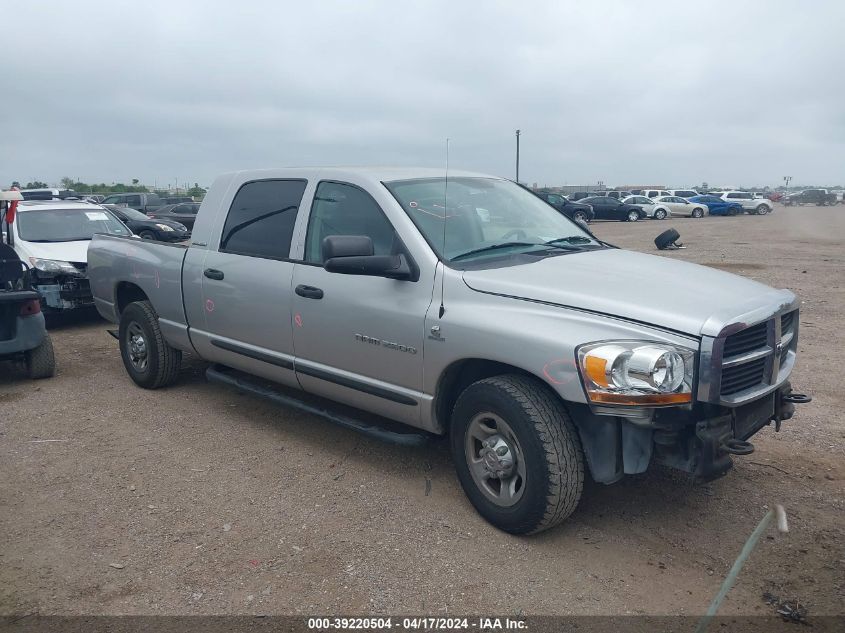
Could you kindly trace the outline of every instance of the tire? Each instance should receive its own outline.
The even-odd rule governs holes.
[[[768,213],[769,209],[767,205],[761,204],[756,207],[755,212],[758,215],[764,215]]]
[[[628,212],[626,217],[626,221],[631,222],[635,222],[639,220],[640,216],[639,212],[632,210]]]
[[[149,301],[142,301],[129,304],[121,315],[119,327],[119,340],[121,355],[127,373],[138,386],[148,389],[156,389],[173,383],[178,375],[181,363],[181,351],[173,348],[166,343],[160,329],[157,315]]]
[[[667,215],[666,211],[663,209],[657,209],[654,213],[654,219],[657,220],[662,220],[666,219]]]
[[[586,224],[588,223],[588,219],[586,214],[582,211],[577,211],[573,213],[572,220],[581,223]]]
[[[142,239],[155,240],[157,239],[156,235],[152,231],[144,230],[146,231],[142,231],[138,234]]]
[[[657,248],[661,250],[665,249],[678,240],[680,236],[677,230],[670,228],[657,236],[654,241]]]
[[[702,208],[696,208],[692,210],[691,217],[696,218],[702,218],[704,214],[704,212]]]
[[[49,334],[45,333],[45,337],[39,346],[33,349],[26,351],[24,355],[26,371],[30,379],[39,379],[48,378],[54,376],[56,368],[53,346]]]
[[[545,385],[531,378],[517,375],[503,375],[482,380],[470,385],[459,397],[452,413],[450,443],[457,474],[466,495],[479,514],[497,528],[512,534],[534,534],[550,528],[564,521],[575,509],[582,493],[584,476],[584,459],[579,437],[569,416],[559,400]],[[501,478],[490,472],[480,454],[485,449],[494,461],[491,468],[498,468],[510,458],[511,477]],[[496,451],[483,445],[479,437],[497,441]],[[469,466],[477,457],[476,468]]]

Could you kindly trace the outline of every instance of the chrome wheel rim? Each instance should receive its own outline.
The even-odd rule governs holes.
[[[140,372],[146,371],[148,364],[148,351],[146,342],[143,331],[139,324],[132,322],[127,328],[127,338],[126,342],[129,359],[134,369]]]
[[[639,214],[633,211],[630,211],[628,215],[628,220],[634,222],[632,221],[637,221],[639,218]]]
[[[501,507],[509,507],[515,505],[522,497],[525,489],[526,477],[524,454],[517,438],[510,426],[499,416],[490,412],[478,413],[469,423],[465,436],[465,456],[472,477],[476,485],[488,500]]]
[[[661,220],[665,218],[666,216],[665,212],[661,209],[655,212],[655,215],[656,219]]]

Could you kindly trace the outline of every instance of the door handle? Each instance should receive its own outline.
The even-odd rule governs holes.
[[[224,280],[224,273],[221,271],[216,269],[206,268],[203,273],[205,277],[215,280]]]
[[[312,286],[304,285],[298,285],[295,289],[296,294],[303,297],[307,298],[318,299],[322,299],[324,294],[322,289],[317,288]]]

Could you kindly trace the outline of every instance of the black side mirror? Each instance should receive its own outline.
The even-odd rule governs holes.
[[[401,280],[411,279],[412,271],[406,257],[402,254],[396,255],[373,255],[374,250],[371,238],[367,236],[328,236],[322,242],[321,249],[324,261],[324,270],[333,273],[384,277]]]

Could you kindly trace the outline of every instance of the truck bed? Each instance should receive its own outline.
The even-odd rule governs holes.
[[[130,300],[135,300],[141,292],[152,302],[159,316],[163,331],[168,330],[186,331],[187,327],[183,303],[182,282],[182,266],[188,250],[187,245],[108,235],[95,235],[88,248],[88,273],[95,304],[100,314],[111,322],[118,322],[120,310]]]

